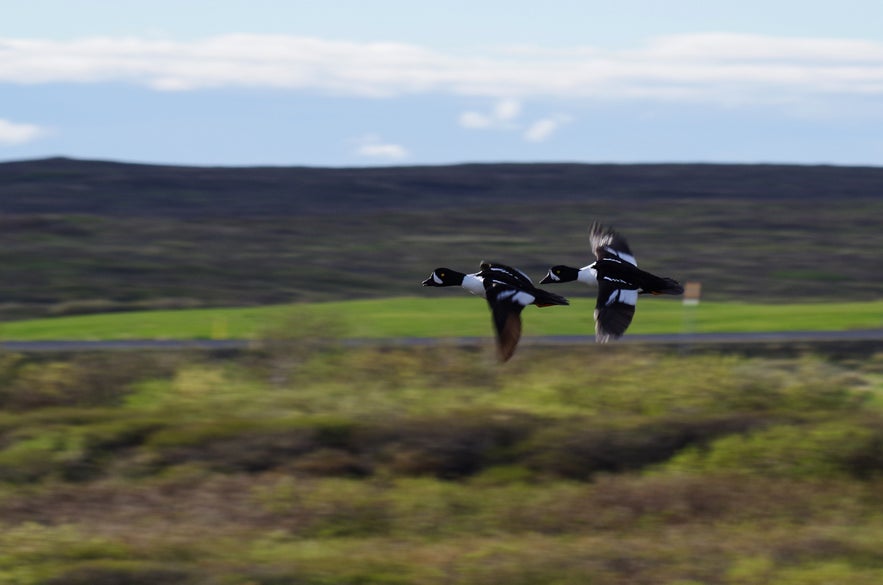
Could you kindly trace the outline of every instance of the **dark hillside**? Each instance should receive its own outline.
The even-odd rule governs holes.
[[[684,280],[701,280],[706,298],[788,302],[833,299],[876,299],[883,295],[882,265],[883,169],[757,165],[646,165],[504,164],[352,169],[304,168],[197,168],[51,159],[0,164],[0,319],[36,315],[162,307],[236,305],[428,294],[417,284],[437,265],[472,269],[484,258],[514,264],[538,278],[555,262],[581,266],[589,262],[585,228],[595,219],[611,223],[628,237],[643,267]]]
[[[57,158],[0,164],[0,213],[76,213],[80,214],[183,217],[259,217],[347,211],[417,210],[497,203],[578,202],[597,198],[639,200],[674,198],[707,199],[735,198],[758,201],[880,197],[883,192],[883,168],[860,168],[759,165],[597,165],[575,164],[479,164],[426,167],[346,168],[267,167],[225,168],[158,166]]]

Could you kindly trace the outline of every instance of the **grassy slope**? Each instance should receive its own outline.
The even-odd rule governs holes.
[[[883,169],[704,165],[470,165],[450,167],[382,169],[189,169],[55,160],[0,167],[0,322],[30,317],[148,309],[245,306],[406,296],[439,297],[414,286],[438,265],[473,270],[483,258],[515,265],[537,279],[552,264],[587,264],[586,228],[595,219],[616,225],[628,239],[643,268],[684,281],[701,281],[705,300],[774,303],[877,300],[883,287],[878,265],[883,236],[878,219],[883,213],[879,190]]]
[[[100,314],[0,323],[0,339],[15,340],[76,339],[149,339],[254,338],[269,335],[282,337],[324,334],[347,337],[413,337],[486,336],[491,334],[489,313],[483,301],[467,297],[443,297],[436,299],[404,298],[320,303],[229,309],[204,309]],[[677,300],[649,298],[641,301],[630,333],[679,333],[689,328],[700,332],[780,331],[866,329],[883,327],[883,301],[860,303],[814,303],[783,305],[703,302],[696,308],[686,308]],[[592,299],[573,297],[571,307],[528,308],[523,315],[525,335],[583,335],[591,333]]]

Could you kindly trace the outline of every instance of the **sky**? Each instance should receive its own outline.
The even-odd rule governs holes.
[[[659,0],[481,0],[429,2],[406,0],[0,0],[0,162],[56,156],[142,163],[211,166],[303,166],[348,167],[496,162],[677,163],[777,163],[882,166],[883,160],[883,3],[879,0]]]

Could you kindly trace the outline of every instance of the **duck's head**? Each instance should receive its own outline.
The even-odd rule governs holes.
[[[464,273],[447,268],[441,267],[434,270],[427,279],[422,282],[423,286],[445,287],[448,286],[460,286],[463,282],[465,275]]]
[[[540,280],[540,284],[577,281],[579,274],[579,269],[563,265],[556,265],[551,267],[546,275]]]

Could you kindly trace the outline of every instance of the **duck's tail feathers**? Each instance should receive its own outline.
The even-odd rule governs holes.
[[[659,283],[654,283],[654,286],[648,291],[655,295],[659,295],[663,294],[670,295],[680,295],[684,293],[684,288],[679,282],[671,278],[663,277],[658,279]]]
[[[532,292],[536,299],[534,304],[539,307],[544,307],[556,305],[569,305],[568,299],[560,295],[541,289],[536,289]]]

